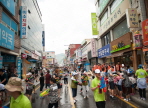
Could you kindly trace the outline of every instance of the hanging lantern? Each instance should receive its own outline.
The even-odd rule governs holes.
[[[138,33],[140,32],[138,31],[136,31],[134,37],[135,49],[142,49],[143,46],[142,41],[142,35]]]

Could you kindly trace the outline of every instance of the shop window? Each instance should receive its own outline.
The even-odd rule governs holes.
[[[101,19],[101,24],[100,22],[101,25],[107,20],[108,16],[108,12],[107,10]]]
[[[102,46],[104,46],[110,43],[111,42],[110,33],[106,34],[106,35],[102,37],[101,42],[102,40]]]
[[[114,11],[119,5],[123,0],[114,0],[114,1],[111,5],[111,10],[110,8],[112,14]]]
[[[120,37],[129,32],[130,32],[130,30],[127,26],[127,20],[125,20],[122,22],[113,29],[113,34],[114,40]]]

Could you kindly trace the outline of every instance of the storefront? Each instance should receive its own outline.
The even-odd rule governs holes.
[[[133,60],[134,58],[132,48],[132,35],[130,32],[122,36],[111,42],[110,47],[111,45],[111,49],[110,53],[111,51],[111,56],[108,57],[113,58],[113,62],[115,66],[116,65],[118,61],[119,62],[122,64],[126,64],[124,65],[129,66],[133,68],[133,62],[134,64]]]

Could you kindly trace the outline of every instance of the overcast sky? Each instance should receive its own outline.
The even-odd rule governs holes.
[[[43,25],[44,23],[45,25],[45,34],[46,44],[45,42],[46,47],[45,50],[48,51],[55,51],[56,53],[57,54],[62,53],[69,47],[64,45],[75,44],[80,44],[84,39],[88,38],[92,38],[91,19],[91,12],[95,12],[96,11],[95,8],[94,0],[38,0],[38,3],[40,7],[42,14]]]

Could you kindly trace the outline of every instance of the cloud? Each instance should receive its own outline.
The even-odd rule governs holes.
[[[42,13],[43,24],[45,24],[46,48],[46,50],[51,51],[49,50],[53,51],[53,50],[57,53],[55,54],[64,53],[64,50],[68,48],[63,45],[76,44],[80,43],[86,38],[92,38],[91,23],[91,12],[95,12],[95,5],[93,1],[93,0],[51,0],[38,0],[39,5]]]

